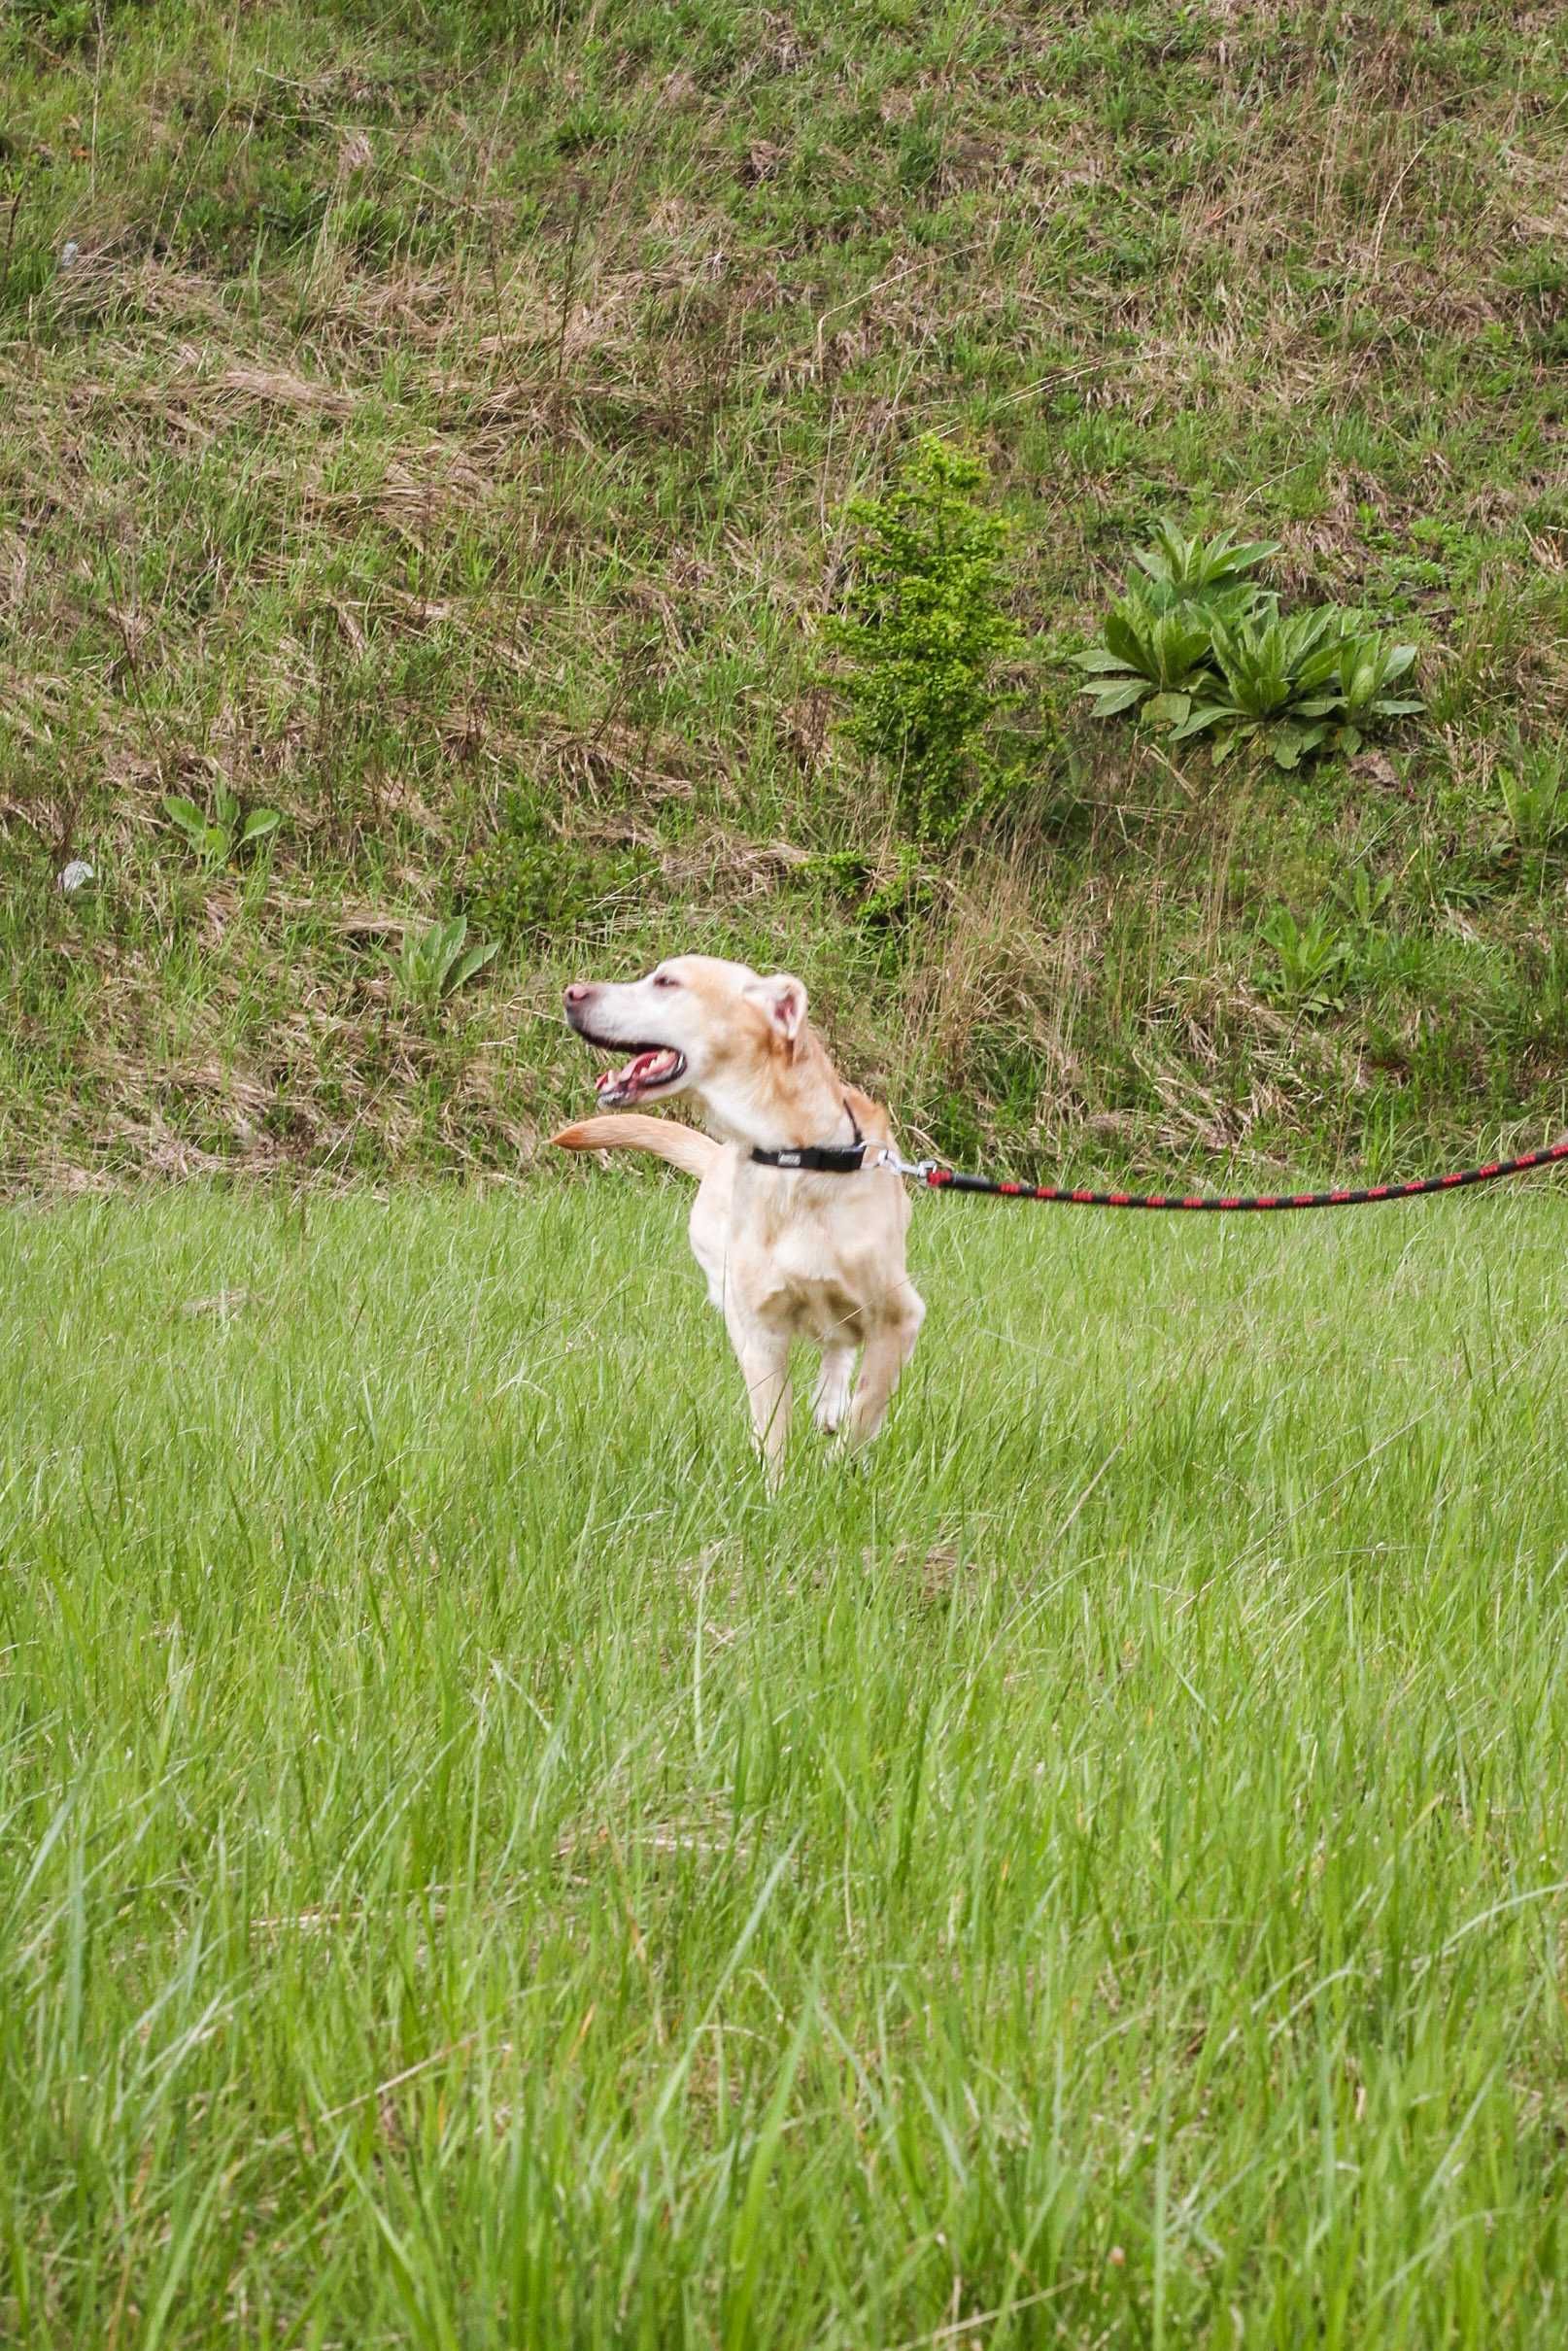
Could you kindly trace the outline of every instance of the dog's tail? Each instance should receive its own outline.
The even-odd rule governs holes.
[[[723,1147],[711,1138],[678,1122],[633,1113],[594,1116],[564,1128],[549,1139],[555,1146],[570,1150],[647,1150],[698,1178],[704,1176]]]

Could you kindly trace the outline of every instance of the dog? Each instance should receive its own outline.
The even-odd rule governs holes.
[[[877,1436],[924,1318],[925,1306],[909,1280],[904,1255],[910,1205],[899,1175],[877,1161],[893,1138],[886,1112],[841,1080],[807,1016],[807,992],[800,979],[702,955],[665,959],[644,978],[628,984],[575,982],[564,990],[565,1020],[585,1043],[631,1058],[597,1080],[597,1100],[606,1111],[556,1133],[553,1144],[569,1150],[644,1149],[699,1179],[689,1226],[691,1245],[726,1325],[747,1387],[753,1431],[774,1486],[785,1455],[791,1413],[790,1351],[795,1340],[810,1341],[822,1351],[813,1403],[818,1425],[857,1448]],[[759,1163],[752,1152],[852,1148],[866,1143],[866,1165],[849,1174],[784,1168]],[[695,1099],[710,1133],[633,1112],[631,1105]]]

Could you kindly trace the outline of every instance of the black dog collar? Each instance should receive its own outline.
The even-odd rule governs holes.
[[[850,1147],[831,1148],[811,1146],[772,1151],[755,1147],[749,1157],[756,1164],[788,1171],[838,1174],[859,1173],[864,1163],[867,1145],[863,1142]]]
[[[753,1163],[788,1171],[835,1174],[849,1174],[861,1172],[869,1148],[846,1098],[844,1106],[855,1139],[851,1146],[836,1147],[807,1146],[772,1151],[754,1147],[749,1156]]]

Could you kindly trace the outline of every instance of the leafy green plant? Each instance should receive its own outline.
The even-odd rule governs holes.
[[[1419,1001],[1442,985],[1443,943],[1429,932],[1376,928],[1366,931],[1358,942],[1355,959],[1356,979],[1369,990],[1398,990]]]
[[[1267,719],[1300,704],[1305,698],[1320,698],[1322,688],[1338,673],[1339,646],[1332,633],[1338,615],[1330,606],[1287,618],[1273,616],[1233,628],[1217,622],[1212,630],[1216,660],[1237,710],[1250,719]]]
[[[864,534],[845,612],[823,620],[824,639],[845,658],[841,680],[850,707],[850,734],[865,756],[888,774],[906,832],[926,840],[949,841],[1009,780],[985,741],[986,729],[1006,698],[998,687],[997,670],[1021,650],[1022,634],[1004,607],[1008,524],[978,502],[988,478],[982,460],[928,434],[914,446],[891,490],[880,499],[854,501],[848,514]]]
[[[244,811],[236,795],[224,784],[216,785],[210,810],[205,812],[185,795],[164,795],[164,811],[204,865],[222,868],[234,861],[240,853],[275,833],[283,820],[278,810],[264,807]]]
[[[1212,651],[1210,621],[1176,607],[1158,613],[1136,596],[1128,596],[1108,614],[1101,642],[1075,659],[1097,681],[1086,690],[1092,697],[1094,717],[1104,717],[1142,705],[1142,714],[1148,722],[1174,724],[1187,715]]]
[[[1335,747],[1352,754],[1359,749],[1365,733],[1382,720],[1418,712],[1426,706],[1420,698],[1391,696],[1387,690],[1410,672],[1417,656],[1414,645],[1396,643],[1385,634],[1346,629],[1339,644],[1338,726],[1335,731]]]
[[[430,1009],[461,986],[493,959],[498,950],[498,941],[476,941],[468,945],[466,917],[460,915],[433,923],[422,932],[407,931],[398,953],[386,955],[402,1000]]]
[[[1259,541],[1244,542],[1225,531],[1209,540],[1184,536],[1171,520],[1163,519],[1154,526],[1152,546],[1135,551],[1134,561],[1155,594],[1167,600],[1210,600],[1217,590],[1233,590],[1244,580],[1250,596],[1263,594],[1245,575],[1280,551],[1278,543]]]
[[[1407,984],[1412,973],[1421,973],[1429,957],[1429,942],[1417,937],[1411,937],[1390,927],[1387,920],[1394,895],[1394,881],[1387,875],[1375,875],[1368,866],[1358,864],[1330,884],[1330,897],[1346,925],[1339,978],[1352,980],[1359,991]],[[1286,937],[1282,955],[1277,946],[1277,993],[1288,1000],[1293,975],[1310,979],[1311,955],[1303,953],[1299,928],[1294,940]]]
[[[1349,945],[1318,912],[1302,925],[1290,909],[1280,905],[1262,924],[1260,936],[1272,951],[1274,963],[1261,981],[1265,994],[1302,1013],[1316,1014],[1343,1008],[1346,976],[1352,960]]]
[[[1424,708],[1418,697],[1393,698],[1382,690],[1414,665],[1415,647],[1344,630],[1342,616],[1331,606],[1290,616],[1267,615],[1233,626],[1216,616],[1211,627],[1213,656],[1224,691],[1204,700],[1194,697],[1188,709],[1173,717],[1173,741],[1213,732],[1215,763],[1223,761],[1239,742],[1263,741],[1278,767],[1289,770],[1325,744],[1351,755],[1360,748],[1367,730],[1390,718]]]
[[[1237,625],[1274,607],[1274,597],[1245,575],[1278,548],[1269,542],[1240,542],[1227,532],[1209,540],[1183,535],[1172,521],[1157,523],[1151,545],[1136,551],[1125,593],[1108,613],[1100,641],[1074,659],[1095,682],[1086,688],[1097,718],[1136,708],[1142,723],[1174,727],[1189,715],[1192,695],[1213,667],[1212,630],[1217,622]]]
[[[1425,706],[1418,698],[1390,692],[1414,665],[1416,648],[1355,627],[1333,605],[1281,616],[1277,595],[1250,575],[1278,548],[1266,541],[1240,541],[1228,532],[1205,541],[1162,520],[1150,546],[1138,550],[1126,592],[1108,614],[1100,639],[1075,658],[1096,718],[1133,711],[1142,724],[1169,730],[1175,741],[1211,734],[1216,763],[1241,743],[1259,743],[1286,770],[1324,745],[1354,754],[1368,730]]]
[[[1322,744],[1337,698],[1329,689],[1339,670],[1339,640],[1333,633],[1339,616],[1332,606],[1287,618],[1272,614],[1233,628],[1216,619],[1211,628],[1213,651],[1225,691],[1221,698],[1196,703],[1176,723],[1173,740],[1224,727],[1214,751],[1216,762],[1226,757],[1237,742],[1264,737],[1278,767],[1293,769],[1304,753]]]

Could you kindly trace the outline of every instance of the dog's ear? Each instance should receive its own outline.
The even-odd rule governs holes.
[[[751,984],[745,991],[748,998],[763,1009],[774,1034],[792,1047],[804,1025],[807,1007],[806,990],[800,979],[789,974],[777,973]]]

